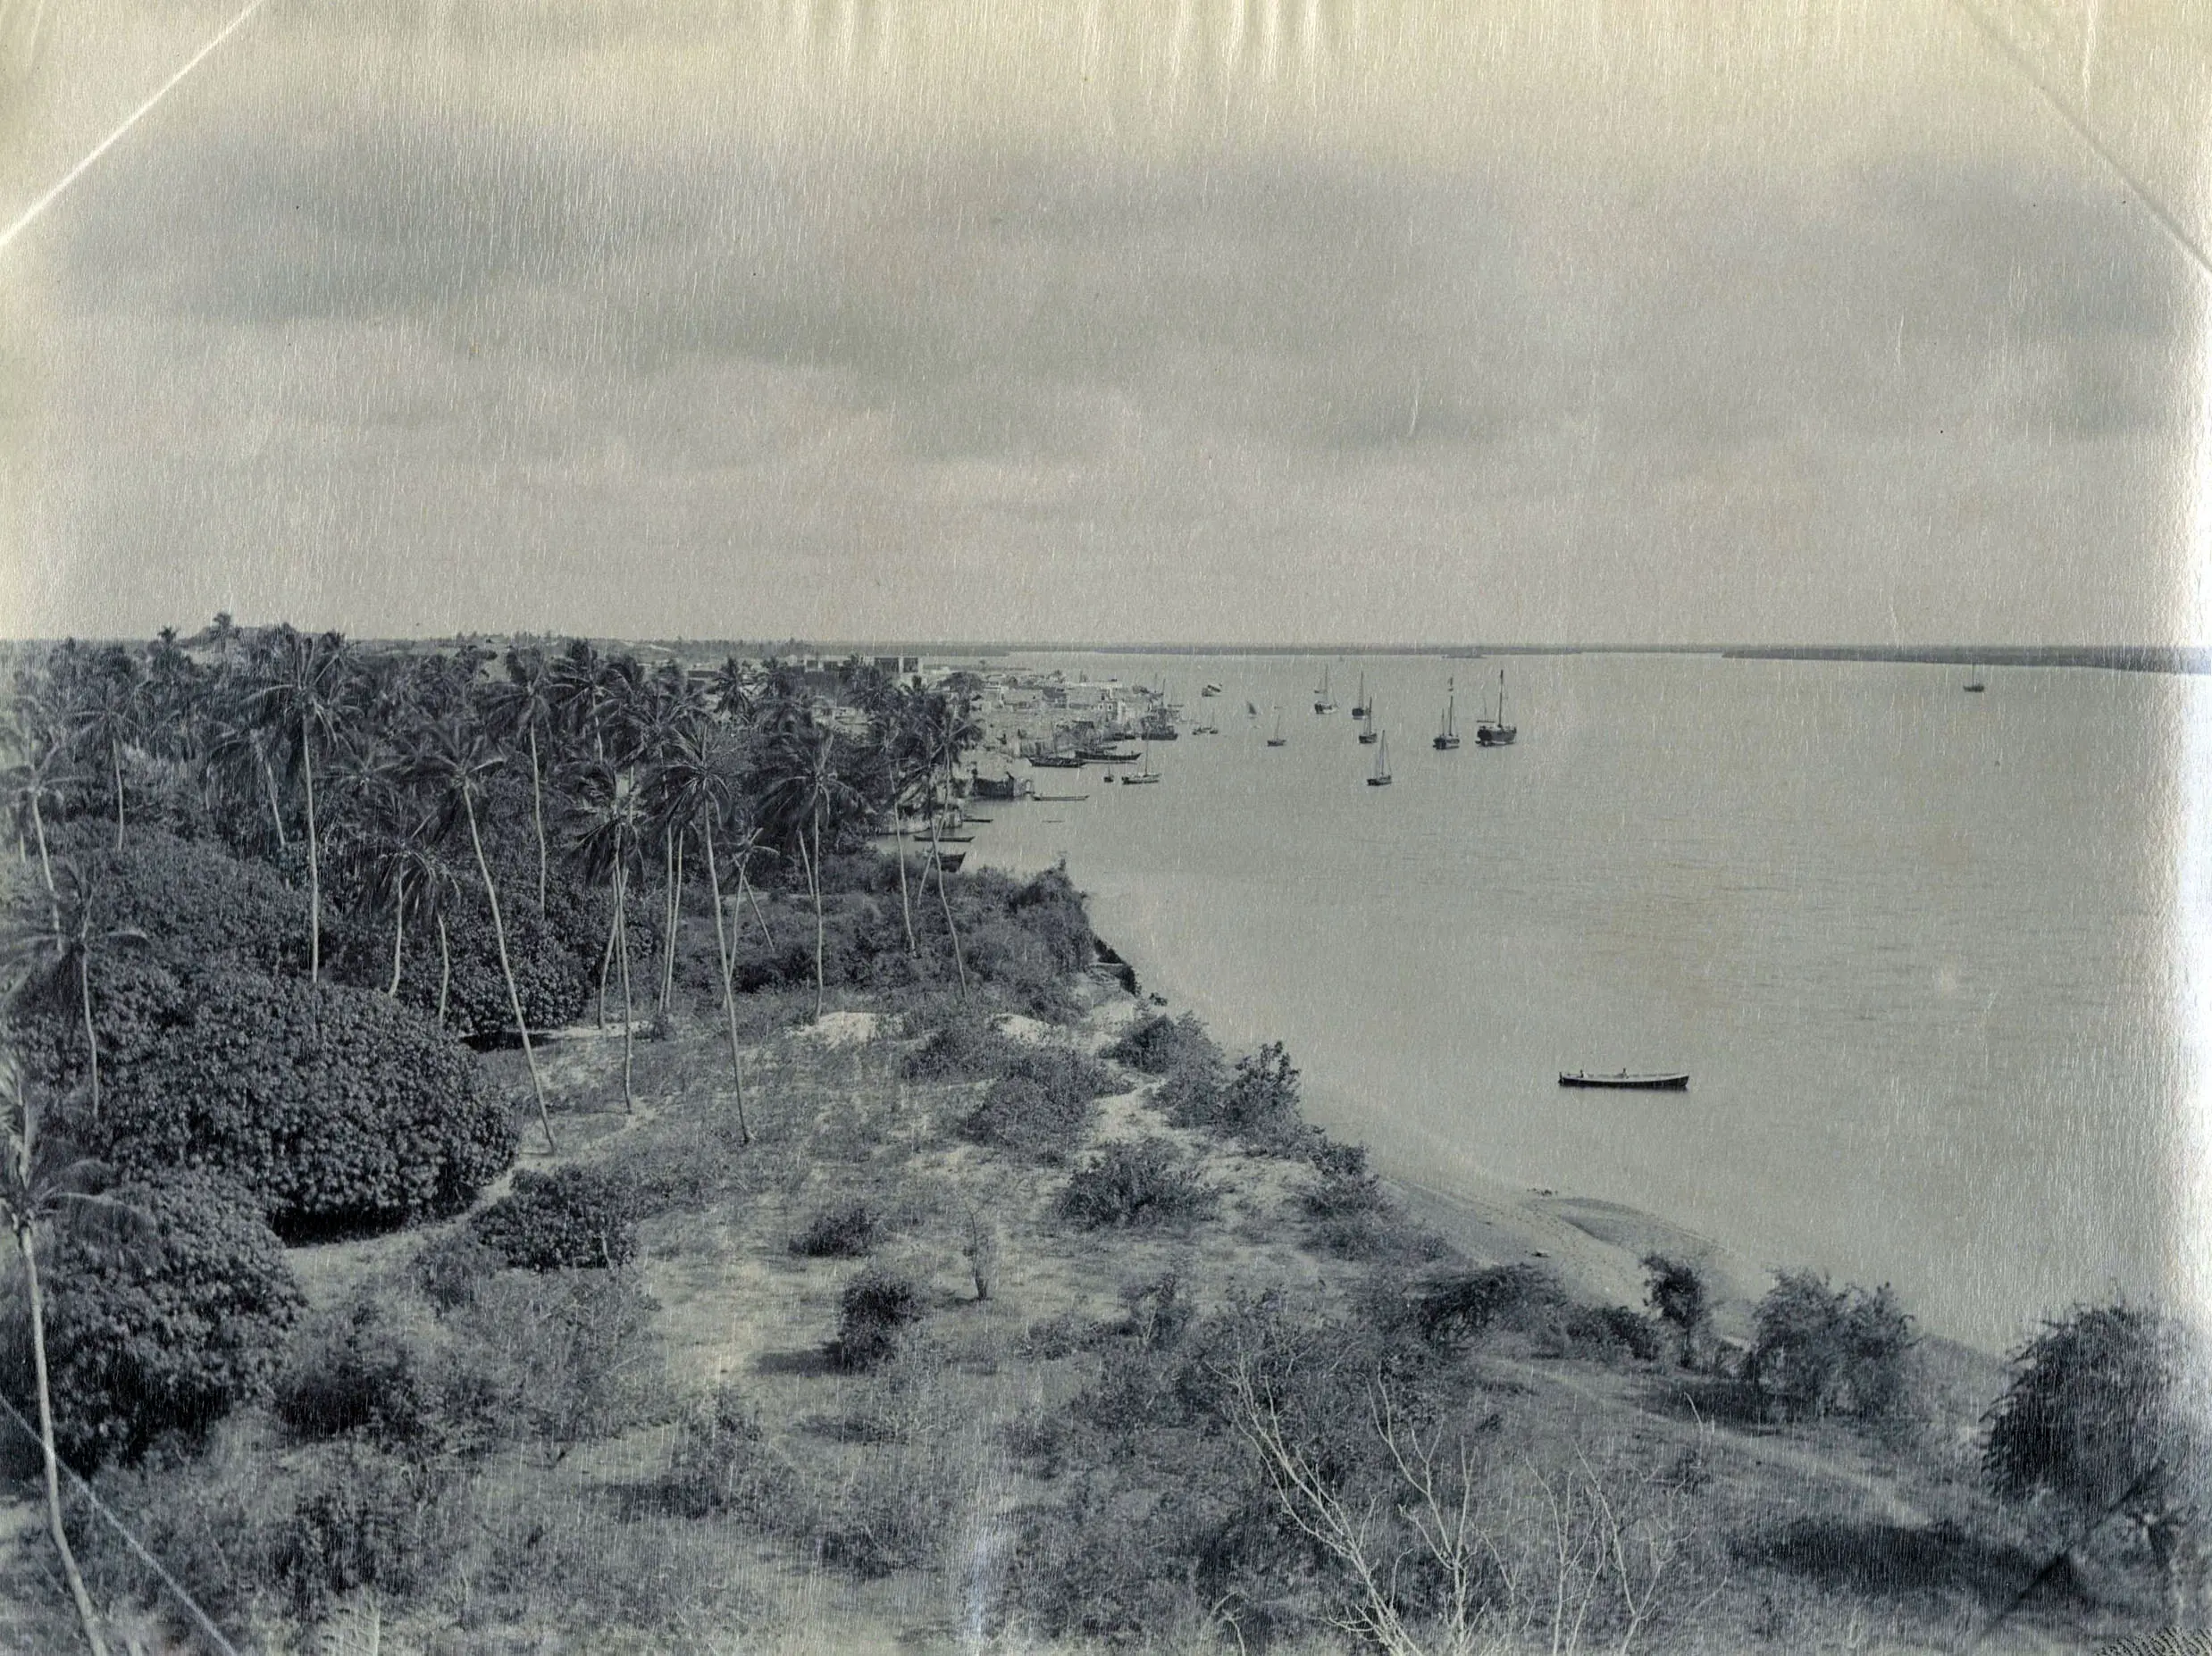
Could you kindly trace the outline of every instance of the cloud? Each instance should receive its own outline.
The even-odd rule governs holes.
[[[696,51],[638,6],[581,13],[523,38],[473,6],[289,17],[239,105],[200,105],[192,133],[86,183],[40,300],[40,474],[24,613],[39,628],[136,630],[254,600],[361,631],[532,624],[625,631],[1696,639],[1882,637],[1899,598],[1926,636],[2163,637],[2172,460],[2185,433],[2193,295],[2157,230],[2095,171],[2002,119],[1940,150],[1873,126],[1772,151],[1714,118],[1705,146],[1628,159],[1619,133],[1573,137],[1572,109],[1437,153],[1244,131],[1162,146],[1093,130],[1079,108],[1056,139],[991,126],[939,147],[902,147],[887,117],[842,134],[815,108],[752,109],[759,64],[692,105]],[[2083,590],[2074,548],[2093,531],[2113,577]]]

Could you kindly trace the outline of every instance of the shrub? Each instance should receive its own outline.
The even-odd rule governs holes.
[[[856,1258],[870,1252],[882,1239],[884,1227],[880,1218],[865,1202],[855,1202],[817,1213],[803,1232],[792,1238],[789,1245],[792,1253],[809,1258]]]
[[[1680,1342],[1680,1362],[1684,1368],[1696,1367],[1697,1342],[1711,1317],[1706,1287],[1701,1273],[1694,1264],[1655,1252],[1645,1255],[1641,1262],[1646,1275],[1646,1303],[1660,1320],[1676,1330]]]
[[[238,1192],[189,1175],[161,1185],[127,1183],[110,1195],[147,1221],[121,1240],[71,1227],[59,1230],[41,1263],[51,1381],[63,1452],[80,1467],[135,1457],[168,1433],[196,1440],[231,1407],[262,1392],[278,1366],[281,1340],[300,1312],[304,1301],[278,1240]]]
[[[1015,1045],[999,1032],[993,1020],[984,1015],[961,1009],[931,1029],[920,1047],[908,1056],[902,1069],[908,1079],[922,1082],[992,1080],[1007,1074],[1018,1053]]]
[[[961,1122],[962,1135],[1050,1166],[1061,1163],[1080,1148],[1088,1135],[1094,1115],[1093,1100],[1113,1086],[1111,1078],[1102,1066],[1076,1053],[1050,1048],[1020,1052],[1011,1061],[1010,1072],[993,1083],[978,1106]]]
[[[515,1134],[507,1108],[484,1091],[472,1056],[414,1011],[372,991],[225,974],[201,984],[188,1013],[146,1050],[115,1063],[95,1146],[130,1174],[165,1177],[181,1167],[224,1174],[255,1193],[278,1228],[296,1234],[346,1224],[385,1223],[457,1206],[512,1160]]]
[[[277,1417],[299,1437],[312,1441],[348,1435],[362,1435],[380,1447],[397,1451],[422,1442],[434,1410],[432,1386],[416,1350],[373,1302],[364,1301],[330,1319],[311,1337],[301,1341],[273,1388],[272,1407]]]
[[[334,1597],[367,1587],[404,1597],[422,1590],[447,1555],[458,1526],[456,1479],[449,1469],[389,1453],[365,1442],[346,1439],[314,1452],[272,1560],[274,1577],[303,1619],[318,1617]]]
[[[1157,1100],[1173,1125],[1203,1129],[1262,1150],[1300,1150],[1313,1133],[1298,1117],[1298,1075],[1281,1043],[1274,1042],[1240,1059],[1226,1080],[1221,1078],[1217,1066],[1192,1063],[1171,1072]]]
[[[683,1421],[661,1488],[673,1510],[690,1518],[725,1514],[772,1533],[793,1526],[802,1503],[797,1474],[789,1461],[768,1446],[756,1414],[735,1388],[725,1385]]]
[[[1418,1290],[1413,1305],[1413,1322],[1422,1336],[1434,1344],[1453,1344],[1481,1334],[1496,1326],[1513,1327],[1521,1332],[1538,1332],[1555,1322],[1566,1305],[1565,1293],[1554,1277],[1535,1266],[1519,1263],[1445,1275],[1432,1280]]]
[[[471,1225],[475,1239],[510,1267],[537,1270],[612,1268],[626,1264],[635,1254],[635,1228],[621,1184],[596,1168],[569,1164],[545,1175],[525,1170],[515,1173],[511,1192],[475,1216]]]
[[[55,842],[95,886],[103,924],[137,929],[145,935],[131,951],[187,980],[218,967],[246,970],[272,976],[305,976],[309,953],[309,906],[306,894],[290,888],[265,864],[239,860],[210,843],[185,840],[133,823],[120,850],[113,843],[111,826],[75,824]]]
[[[1186,1015],[1176,1019],[1161,1014],[1145,1018],[1104,1051],[1105,1058],[1152,1075],[1165,1075],[1184,1069],[1214,1070],[1223,1062],[1221,1053],[1195,1016]]]
[[[1655,1361],[1661,1354],[1662,1343],[1659,1325],[1652,1318],[1627,1307],[1616,1305],[1592,1306],[1578,1304],[1570,1308],[1563,1320],[1562,1331],[1567,1346],[1587,1350],[1593,1354],[1607,1358],[1621,1351],[1639,1361]]]
[[[831,1348],[832,1359],[842,1368],[863,1370],[880,1366],[896,1352],[907,1330],[922,1319],[926,1309],[920,1287],[909,1276],[872,1266],[848,1282],[841,1296],[838,1334]]]
[[[1871,1292],[1855,1285],[1832,1291],[1822,1275],[1784,1272],[1757,1309],[1755,1336],[1746,1364],[1746,1377],[1760,1395],[1787,1416],[1821,1418],[1835,1413],[1871,1421],[1898,1413],[1910,1387],[1909,1359],[1916,1341],[1906,1316],[1886,1284]]]
[[[1089,1228],[1194,1221],[1211,1214],[1218,1201],[1219,1191],[1204,1181],[1199,1168],[1169,1142],[1156,1138],[1110,1144],[1098,1159],[1077,1170],[1070,1178],[1060,1200],[1060,1212],[1068,1221]]]
[[[417,1286],[435,1310],[443,1316],[473,1302],[482,1284],[506,1263],[502,1258],[478,1240],[471,1227],[459,1227],[432,1242],[415,1257],[413,1274]]]

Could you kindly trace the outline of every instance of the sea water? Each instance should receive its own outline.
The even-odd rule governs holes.
[[[1099,655],[1015,657],[992,664],[1160,686],[1223,733],[1155,746],[1159,787],[1109,786],[1100,767],[1035,773],[1041,792],[1088,794],[1082,803],[983,804],[974,860],[1027,870],[1065,858],[1102,933],[1155,990],[1238,1047],[1281,1038],[1305,1075],[1310,1115],[1370,1146],[1378,1167],[1445,1191],[1493,1180],[1630,1203],[1707,1234],[1759,1267],[1826,1268],[1839,1281],[1891,1282],[1930,1329],[1999,1349],[2076,1301],[2171,1292],[2183,1263],[2184,1050],[2177,1010],[2178,753],[2201,680],[2082,669],[1985,669],[1986,694],[1965,694],[1960,667],[1645,655],[1327,657],[1334,713],[1312,712],[1323,657]],[[1566,1091],[1561,1069],[1689,1070],[1688,1093]],[[1389,740],[1392,786],[1367,786],[1375,755],[1349,715],[1362,673]],[[1472,727],[1495,701],[1502,666],[1514,745],[1479,749]],[[1453,680],[1462,747],[1431,749]],[[1286,747],[1266,747],[1279,707]]]

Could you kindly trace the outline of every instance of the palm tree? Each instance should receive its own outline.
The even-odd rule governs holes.
[[[0,1049],[0,1133],[5,1134],[0,1159],[0,1217],[4,1217],[24,1269],[48,1530],[85,1639],[94,1656],[107,1656],[97,1615],[80,1570],[63,1523],[38,1249],[38,1234],[71,1209],[100,1211],[119,1222],[135,1217],[130,1209],[90,1189],[100,1175],[96,1164],[55,1155],[56,1142],[39,1138],[38,1108],[13,1056]]]
[[[941,906],[951,941],[961,994],[968,993],[963,948],[949,899],[940,837],[940,789],[949,798],[959,755],[980,738],[980,730],[969,716],[965,699],[956,700],[943,693],[922,697],[915,706],[914,740],[924,777],[934,870]]]
[[[138,660],[128,651],[118,648],[101,653],[77,688],[77,698],[69,716],[74,739],[82,750],[99,756],[112,776],[116,824],[116,849],[123,849],[125,810],[122,764],[124,752],[139,736],[144,715],[143,684]]]
[[[16,732],[16,743],[21,757],[7,771],[7,785],[17,803],[17,810],[30,824],[48,897],[58,902],[58,895],[44,818],[44,802],[60,799],[65,780],[70,779],[70,749],[48,734],[30,730]],[[57,908],[54,924],[60,926]]]
[[[144,941],[147,934],[138,927],[104,925],[99,916],[99,894],[96,881],[77,864],[63,858],[60,882],[50,891],[50,918],[44,925],[33,923],[20,930],[12,928],[7,941],[8,952],[45,983],[50,992],[59,995],[74,989],[87,1041],[90,1115],[97,1121],[101,1101],[97,1037],[90,980],[90,965],[96,949],[113,942]]]
[[[475,807],[490,778],[502,762],[479,728],[455,715],[429,727],[423,733],[423,747],[412,767],[413,774],[441,789],[446,805],[446,823],[449,826],[455,808],[465,824],[492,919],[497,948],[549,1155],[557,1152],[542,1085],[511,960],[495,882],[484,850]]]
[[[786,723],[769,739],[763,755],[766,774],[761,803],[768,820],[775,825],[779,841],[794,846],[800,858],[816,916],[816,1020],[819,1020],[825,1004],[825,931],[822,887],[821,838],[825,823],[841,816],[860,803],[860,796],[839,770],[836,732],[804,717]]]
[[[311,895],[310,926],[310,983],[319,981],[322,899],[319,839],[314,784],[314,751],[318,733],[326,743],[333,739],[345,699],[349,658],[343,636],[334,631],[315,635],[303,634],[287,625],[274,631],[247,703],[256,723],[284,741],[297,738],[296,757],[304,781],[307,852]]]
[[[587,878],[607,877],[614,903],[609,938],[620,957],[620,978],[623,993],[624,1083],[625,1111],[634,1111],[633,1073],[633,1035],[630,955],[626,923],[626,889],[629,868],[635,857],[647,824],[643,799],[632,774],[604,759],[595,759],[582,762],[572,775],[567,791],[572,800],[569,840],[573,854]]]
[[[716,933],[742,1146],[749,1144],[734,993],[733,957],[725,924],[716,846],[717,827],[742,823],[750,807],[745,785],[750,754],[742,736],[729,727],[702,720],[680,732],[652,779],[652,817],[663,834],[679,834],[686,823],[696,826],[704,850]],[[745,854],[749,856],[755,834],[744,835]],[[741,859],[739,879],[742,891],[743,865]]]
[[[540,649],[510,648],[505,658],[507,678],[492,682],[484,698],[494,734],[510,743],[518,737],[527,745],[531,766],[532,813],[539,857],[538,907],[541,918],[547,909],[549,861],[543,799],[544,757],[540,744],[555,732],[557,715],[555,673]]]

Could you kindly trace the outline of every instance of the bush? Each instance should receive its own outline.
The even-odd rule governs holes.
[[[471,1224],[475,1239],[508,1266],[539,1271],[617,1267],[630,1261],[636,1250],[635,1227],[620,1183],[597,1169],[569,1164],[547,1174],[517,1171],[511,1192],[475,1216]]]
[[[1555,1326],[1567,1303],[1563,1290],[1551,1275],[1534,1266],[1520,1263],[1454,1274],[1431,1280],[1419,1290],[1413,1302],[1413,1322],[1423,1338],[1435,1344],[1448,1345],[1479,1336],[1496,1326],[1532,1334]]]
[[[303,1298],[278,1240],[237,1191],[189,1175],[161,1185],[126,1184],[110,1192],[114,1200],[146,1221],[120,1241],[75,1227],[59,1230],[40,1264],[51,1380],[62,1452],[82,1469],[112,1459],[133,1459],[166,1434],[196,1441],[230,1408],[263,1392],[279,1363],[281,1342],[303,1308]],[[16,1365],[18,1396],[27,1392],[29,1353]]]
[[[836,1366],[850,1370],[864,1370],[878,1367],[896,1353],[907,1330],[921,1320],[926,1311],[921,1287],[904,1274],[870,1266],[847,1284],[841,1297],[838,1333],[830,1351]]]
[[[1188,1014],[1175,1019],[1162,1014],[1145,1018],[1103,1053],[1106,1058],[1151,1075],[1165,1075],[1179,1070],[1213,1071],[1219,1067],[1223,1057],[1198,1019]]]
[[[1099,1158],[1073,1174],[1060,1200],[1060,1214],[1070,1222],[1089,1228],[1195,1221],[1210,1215],[1217,1204],[1219,1192],[1204,1181],[1197,1167],[1169,1142],[1157,1138],[1110,1144]]]
[[[808,1258],[854,1258],[868,1254],[883,1238],[884,1227],[880,1218],[865,1202],[855,1202],[816,1214],[805,1231],[792,1238],[789,1245],[792,1253]]]
[[[97,913],[104,926],[134,928],[145,935],[130,951],[187,981],[217,968],[239,969],[277,977],[305,976],[309,955],[309,902],[306,893],[290,888],[265,864],[240,860],[204,841],[189,841],[133,823],[120,850],[113,845],[112,824],[74,824],[54,841],[97,891]]]
[[[929,1030],[921,1046],[906,1058],[902,1070],[908,1079],[919,1082],[971,1081],[998,1078],[1007,1074],[1018,1052],[1014,1043],[1001,1033],[991,1017],[962,1008]]]
[[[1680,1362],[1684,1368],[1696,1367],[1697,1343],[1710,1318],[1707,1289],[1702,1275],[1694,1264],[1655,1252],[1645,1255],[1641,1262],[1646,1275],[1646,1303],[1658,1318],[1678,1332]]]
[[[796,1472],[788,1460],[767,1446],[757,1416],[734,1387],[725,1386],[683,1421],[661,1491],[674,1510],[689,1518],[726,1514],[770,1533],[792,1527],[802,1504]]]
[[[375,1303],[365,1301],[328,1319],[312,1336],[300,1342],[275,1386],[272,1403],[275,1415],[299,1438],[312,1442],[355,1434],[392,1452],[419,1451],[435,1433],[438,1412],[437,1384],[417,1348]]]
[[[395,1455],[364,1442],[347,1440],[314,1451],[272,1560],[274,1577],[303,1618],[317,1618],[339,1594],[371,1588],[405,1598],[423,1589],[448,1554],[458,1526],[456,1481],[450,1470]]]
[[[507,1108],[484,1091],[473,1057],[414,1011],[372,991],[225,974],[201,984],[188,1013],[144,1050],[115,1061],[95,1146],[126,1172],[156,1178],[195,1168],[227,1175],[255,1194],[277,1228],[296,1234],[341,1225],[384,1224],[457,1207],[512,1161],[515,1134]]]
[[[1104,1067],[1077,1052],[1048,1048],[1023,1050],[1011,1058],[1009,1073],[993,1085],[980,1104],[961,1122],[962,1135],[1046,1165],[1059,1165],[1080,1149],[1088,1135],[1094,1116],[1093,1100],[1114,1088],[1112,1077]]]
[[[1175,1125],[1199,1128],[1239,1140],[1256,1149],[1299,1150],[1313,1133],[1298,1117],[1298,1075],[1281,1043],[1274,1042],[1240,1059],[1227,1080],[1221,1079],[1217,1066],[1192,1063],[1171,1073],[1159,1093],[1159,1102]]]
[[[1746,1363],[1746,1377],[1761,1396],[1788,1417],[1820,1418],[1834,1413],[1868,1421],[1895,1416],[1905,1402],[1910,1384],[1909,1359],[1916,1341],[1908,1317],[1886,1284],[1871,1292],[1855,1285],[1831,1291],[1824,1275],[1784,1272],[1757,1309],[1754,1342]]]

